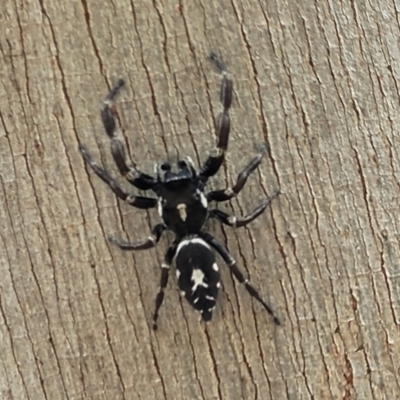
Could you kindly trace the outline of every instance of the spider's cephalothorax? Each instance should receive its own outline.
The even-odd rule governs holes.
[[[189,234],[196,234],[201,230],[208,216],[207,199],[203,191],[204,187],[204,183],[202,179],[198,177],[190,159],[178,162],[174,169],[169,163],[165,163],[160,166],[157,178],[157,184],[153,189],[158,197],[158,211],[168,229],[172,230],[177,236],[182,237]]]
[[[157,244],[165,230],[170,230],[175,234],[175,238],[166,253],[164,261],[161,266],[160,288],[156,298],[156,303],[153,318],[153,329],[157,328],[158,313],[164,298],[164,291],[168,281],[170,267],[174,262],[179,287],[182,294],[206,321],[211,319],[220,286],[220,276],[213,250],[217,252],[227,264],[232,274],[243,284],[250,295],[259,301],[273,317],[276,324],[281,323],[256,290],[243,275],[230,253],[217,239],[203,229],[207,219],[214,218],[228,226],[239,227],[247,225],[264,212],[273,198],[279,195],[277,191],[246,216],[237,218],[217,209],[209,208],[209,203],[226,201],[234,197],[241,191],[249,176],[259,165],[266,152],[266,145],[239,174],[234,186],[205,193],[204,189],[209,178],[217,173],[224,160],[228,144],[230,125],[229,109],[231,105],[233,92],[233,83],[224,64],[213,52],[210,57],[222,74],[221,99],[223,109],[216,121],[218,140],[215,151],[209,156],[198,172],[189,158],[179,161],[175,165],[164,163],[158,166],[156,178],[137,169],[135,165],[127,161],[124,145],[117,136],[113,107],[113,100],[124,82],[120,79],[105,99],[101,115],[106,132],[110,139],[113,158],[121,174],[137,189],[153,192],[157,197],[144,197],[126,193],[115,179],[106,171],[95,163],[85,147],[80,146],[80,150],[86,162],[93,170],[113,191],[121,199],[133,206],[142,209],[157,208],[163,222],[156,225],[147,240],[137,243],[131,243],[115,238],[108,238],[123,250],[138,250],[152,248]]]

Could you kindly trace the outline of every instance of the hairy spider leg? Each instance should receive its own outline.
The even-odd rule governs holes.
[[[135,243],[131,243],[127,241],[117,238],[110,236],[108,237],[108,241],[116,245],[121,249],[126,251],[133,250],[144,250],[152,248],[156,246],[160,239],[163,233],[167,228],[164,223],[160,223],[155,226],[152,230],[151,234],[146,240],[139,242]]]
[[[280,194],[280,191],[275,191],[271,197],[267,198],[257,207],[253,211],[246,215],[242,217],[238,218],[236,216],[232,216],[220,210],[216,209],[211,210],[210,213],[209,218],[214,218],[218,219],[222,223],[234,227],[242,227],[247,225],[253,221],[259,216],[263,213],[270,204],[272,200]]]
[[[155,309],[153,315],[153,330],[157,330],[157,326],[158,314],[163,302],[165,294],[164,292],[168,282],[169,273],[171,265],[177,249],[180,239],[175,239],[168,249],[166,253],[164,261],[161,266],[161,274],[159,290],[158,291],[155,302]]]
[[[134,165],[130,159],[128,166],[126,162],[126,153],[124,145],[118,137],[116,133],[116,124],[114,116],[113,102],[120,89],[124,84],[123,80],[119,79],[104,100],[104,106],[101,111],[101,116],[104,127],[107,134],[110,139],[111,151],[115,162],[120,172],[132,185],[141,190],[147,190],[151,189],[155,186],[156,182],[155,178],[138,170]]]
[[[220,202],[229,200],[237,195],[243,188],[246,183],[249,176],[260,164],[262,160],[266,153],[267,145],[266,147],[266,143],[259,152],[239,174],[236,181],[235,185],[233,187],[229,187],[225,189],[212,191],[206,195],[209,202],[212,201]]]
[[[145,209],[154,208],[157,204],[157,199],[148,197],[138,196],[126,193],[120,186],[118,182],[114,178],[109,175],[109,173],[98,165],[96,163],[91,156],[87,150],[84,146],[80,145],[79,149],[85,161],[92,169],[98,177],[102,180],[109,186],[116,196],[125,201],[129,204],[133,206],[141,209]]]
[[[225,247],[215,238],[210,234],[202,231],[199,235],[201,237],[211,246],[218,252],[230,269],[230,270],[233,275],[240,283],[244,285],[247,291],[250,295],[261,303],[266,310],[273,318],[275,324],[280,326],[280,321],[274,314],[272,310],[261,297],[257,290],[251,285],[248,279],[245,279],[243,273],[241,272],[234,259]]]
[[[212,154],[208,157],[200,171],[199,177],[206,181],[210,177],[216,174],[220,168],[225,158],[225,153],[228,147],[230,128],[230,121],[229,110],[231,106],[233,94],[233,82],[228,73],[225,65],[219,57],[215,53],[211,53],[210,58],[218,68],[222,74],[222,80],[220,94],[220,99],[223,107],[222,111],[217,118],[216,125],[216,132],[218,137],[218,141],[215,149]]]

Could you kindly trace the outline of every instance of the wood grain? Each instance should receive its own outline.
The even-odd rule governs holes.
[[[241,1],[108,1],[4,0],[0,6],[0,399],[261,399],[396,399],[400,394],[399,153],[399,96],[400,74],[399,27],[395,3],[321,0],[317,2]],[[154,250],[127,254],[107,243],[106,236],[110,233],[133,241],[146,237],[159,216],[124,205],[84,164],[77,147],[82,142],[114,176],[118,176],[99,116],[101,101],[111,85],[121,76],[127,83],[117,100],[120,125],[132,157],[141,169],[151,172],[155,162],[187,155],[201,163],[215,144],[214,118],[220,110],[218,95],[220,76],[206,58],[211,50],[221,54],[234,77],[235,90],[230,147],[225,167],[209,187],[216,188],[231,184],[262,143],[268,142],[271,152],[237,199],[220,207],[230,213],[244,214],[279,187],[282,193],[263,216],[243,230],[224,229],[212,222],[207,228],[224,242],[284,324],[276,328],[268,315],[231,277],[227,268],[222,268],[223,290],[212,322],[204,325],[190,306],[180,299],[172,273],[156,334],[151,329],[151,320],[160,272],[159,266],[171,234]],[[120,178],[124,188],[132,189]]]

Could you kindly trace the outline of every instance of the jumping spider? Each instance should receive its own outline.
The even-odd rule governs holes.
[[[178,285],[182,294],[194,308],[200,312],[203,320],[211,320],[220,286],[220,275],[213,251],[214,250],[220,255],[229,267],[231,272],[238,281],[243,284],[250,295],[260,302],[277,324],[281,323],[261,297],[258,292],[247,280],[226,248],[209,233],[204,231],[204,226],[208,219],[215,218],[223,224],[235,227],[244,227],[262,214],[279,192],[275,192],[270,198],[266,198],[259,206],[246,216],[237,218],[217,209],[209,208],[209,203],[213,201],[220,202],[227,201],[234,197],[242,190],[249,176],[259,165],[266,152],[266,145],[262,149],[238,175],[235,185],[226,189],[204,192],[208,179],[216,174],[222,165],[228,145],[230,126],[229,110],[231,106],[233,93],[233,82],[223,61],[213,52],[210,57],[222,74],[221,101],[223,108],[217,119],[217,129],[218,141],[214,153],[209,156],[198,173],[189,157],[175,164],[165,162],[157,166],[157,177],[140,172],[132,163],[127,161],[124,145],[116,135],[116,123],[114,117],[113,101],[123,84],[124,80],[119,80],[106,97],[101,112],[101,117],[105,130],[111,141],[111,152],[121,174],[136,188],[145,191],[151,190],[156,197],[144,197],[126,193],[115,179],[106,171],[96,164],[84,146],[79,147],[85,161],[102,180],[109,186],[116,196],[133,206],[142,209],[157,208],[163,222],[153,227],[152,234],[144,241],[133,244],[113,237],[108,239],[123,250],[140,250],[152,248],[158,243],[163,232],[170,229],[175,235],[175,239],[169,247],[161,267],[160,287],[156,298],[153,319],[153,329],[157,329],[158,313],[163,301],[171,264],[175,262]]]

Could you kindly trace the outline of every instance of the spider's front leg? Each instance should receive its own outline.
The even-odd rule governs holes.
[[[105,170],[98,165],[93,159],[87,150],[84,146],[80,145],[79,149],[86,163],[89,165],[99,178],[109,186],[116,196],[125,201],[129,204],[137,208],[144,209],[154,208],[157,204],[157,199],[148,197],[137,196],[129,194],[124,191],[116,180]]]
[[[231,106],[233,94],[233,82],[229,75],[225,65],[219,57],[215,53],[211,53],[210,58],[222,73],[222,79],[220,95],[221,102],[223,107],[223,111],[219,115],[216,122],[217,128],[218,142],[213,154],[208,157],[200,171],[200,177],[206,181],[208,178],[216,174],[223,163],[228,145],[230,129],[230,121],[229,110]]]
[[[101,117],[105,130],[111,141],[111,151],[115,162],[121,174],[134,186],[141,190],[147,190],[151,189],[155,186],[156,182],[155,178],[140,171],[133,165],[132,161],[129,160],[129,167],[126,162],[126,153],[124,145],[118,137],[116,133],[116,124],[114,116],[115,111],[113,108],[113,102],[120,89],[124,85],[124,81],[120,78],[104,100],[104,106],[101,111]]]

